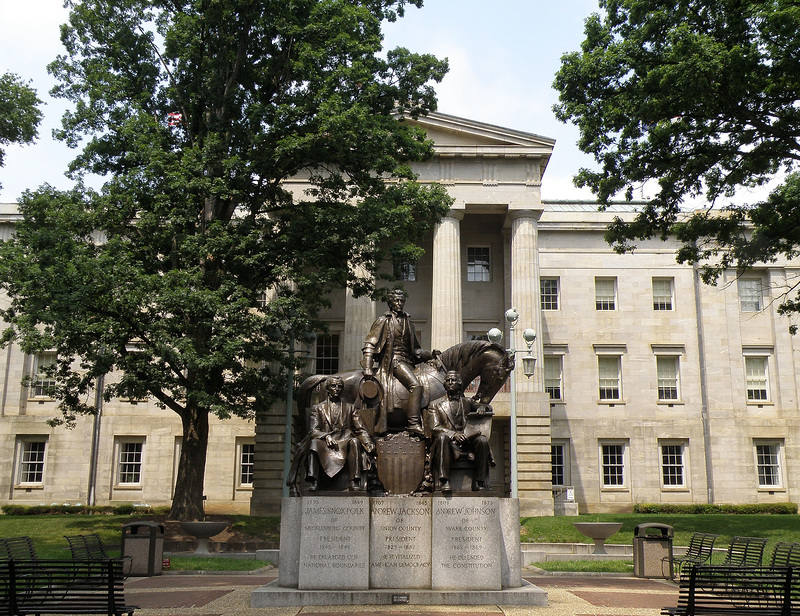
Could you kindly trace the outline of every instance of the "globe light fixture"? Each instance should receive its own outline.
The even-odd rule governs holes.
[[[510,474],[511,494],[512,498],[517,498],[518,494],[517,479],[517,451],[516,370],[512,370],[510,376],[511,403],[510,416]],[[523,372],[529,379],[534,373],[536,359],[531,353],[532,346],[536,339],[536,332],[529,328],[523,331],[523,338],[527,347],[527,354],[522,357],[523,367]],[[505,350],[512,358],[516,358],[515,337],[515,328],[519,318],[519,312],[513,307],[506,311],[504,316],[509,326],[509,338],[510,348]],[[503,337],[502,331],[498,328],[492,328],[486,333],[490,342],[500,344]]]
[[[523,331],[523,338],[527,346],[528,352],[522,359],[523,363],[523,373],[529,378],[534,374],[536,359],[531,353],[532,346],[536,339],[536,332],[532,329],[529,328]]]

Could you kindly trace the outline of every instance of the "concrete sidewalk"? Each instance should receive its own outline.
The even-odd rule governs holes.
[[[541,574],[525,569],[523,578],[548,592],[549,605],[545,607],[455,606],[351,606],[271,608],[250,608],[250,595],[255,589],[277,578],[277,569],[268,567],[249,574],[229,573],[209,573],[195,574],[167,573],[157,577],[128,579],[125,584],[126,603],[139,606],[136,614],[141,616],[352,616],[356,613],[365,616],[380,616],[403,613],[419,616],[446,613],[462,616],[521,616],[531,614],[535,616],[658,616],[662,607],[677,605],[677,586],[665,580],[649,580],[609,574],[598,575],[578,574]]]

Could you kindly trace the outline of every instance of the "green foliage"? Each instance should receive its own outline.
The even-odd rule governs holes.
[[[42,117],[41,111],[37,108],[43,103],[38,97],[35,90],[30,87],[18,76],[12,73],[6,73],[0,76],[0,144],[19,143],[29,143],[35,139],[38,125]],[[2,153],[0,149],[0,166],[3,162]]]
[[[0,76],[0,146],[12,143],[24,144],[31,143],[37,135],[37,129],[42,117],[39,107],[43,102],[37,97],[36,91],[30,87],[18,76],[12,73],[6,73]],[[4,166],[4,150],[0,147],[0,167]]]
[[[634,505],[634,513],[645,514],[663,513],[668,514],[715,514],[738,515],[766,514],[773,515],[795,515],[799,511],[796,503],[770,503],[735,505],[725,504],[720,505],[712,504],[676,504],[654,503],[642,503]]]
[[[416,184],[409,164],[432,155],[432,143],[407,120],[436,108],[432,82],[442,80],[447,63],[402,49],[382,53],[381,20],[398,18],[407,4],[419,6],[422,0],[303,0],[296,2],[225,0],[211,3],[199,0],[70,1],[70,23],[61,30],[66,53],[48,67],[60,83],[52,92],[75,105],[64,117],[58,136],[71,145],[85,144],[69,170],[79,180],[86,172],[106,176],[100,193],[81,186],[65,193],[46,186],[23,195],[15,237],[0,246],[0,286],[12,300],[0,316],[10,325],[2,341],[16,340],[26,353],[55,348],[58,359],[50,374],[61,414],[53,423],[73,426],[81,414],[94,413],[92,393],[100,378],[114,370],[119,377],[105,381],[104,397],[148,398],[181,416],[184,430],[172,515],[181,519],[201,517],[209,414],[253,418],[283,396],[285,375],[300,360],[284,351],[297,333],[325,327],[316,317],[332,290],[351,286],[357,294],[379,294],[377,266],[396,251],[412,255],[452,202],[442,187]]]
[[[682,243],[679,262],[703,263],[703,278],[712,283],[724,268],[734,267],[741,271],[756,263],[796,256],[800,178],[794,174],[800,155],[800,107],[800,73],[797,69],[797,52],[800,47],[800,8],[794,0],[763,2],[759,0],[601,0],[605,14],[588,17],[581,50],[564,55],[554,85],[561,95],[554,111],[561,121],[575,123],[580,131],[579,148],[594,155],[600,170],[580,169],[575,184],[592,188],[604,206],[619,192],[631,199],[636,189],[652,182],[659,191],[631,223],[615,220],[606,237],[620,251],[632,249],[634,240],[675,234]],[[760,186],[777,177],[784,181],[765,202],[733,205],[730,198],[748,188]],[[681,208],[687,198],[703,196],[721,212],[682,213]],[[797,312],[800,308],[797,299],[787,296],[783,310]]]
[[[32,506],[5,504],[0,509],[4,515],[21,516],[65,515],[166,515],[169,511],[169,507],[165,506],[156,507],[125,504],[110,506],[58,505],[36,505]]]

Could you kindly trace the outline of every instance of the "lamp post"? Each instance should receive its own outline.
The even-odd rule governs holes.
[[[510,472],[511,494],[512,498],[517,498],[518,494],[517,479],[517,448],[516,369],[513,369],[510,376],[511,399],[510,420]],[[530,378],[534,373],[536,358],[531,355],[531,348],[536,338],[536,332],[529,328],[524,330],[523,337],[527,347],[527,353],[523,358],[523,371],[526,377]],[[505,318],[509,325],[509,348],[505,351],[515,359],[517,351],[515,347],[515,328],[520,315],[514,307],[505,312]],[[489,340],[494,343],[499,344],[502,340],[503,335],[501,330],[497,328],[491,328],[488,333]]]
[[[291,463],[292,417],[292,405],[294,385],[295,369],[289,368],[287,372],[287,384],[285,418],[285,438],[284,457],[283,480],[282,492],[284,497],[289,497],[289,487],[286,483],[286,478],[288,474]],[[295,353],[295,339],[294,332],[290,330],[288,353],[291,359]],[[306,332],[302,337],[307,345],[313,344],[316,339],[316,332]]]

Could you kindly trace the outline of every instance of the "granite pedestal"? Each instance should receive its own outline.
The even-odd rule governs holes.
[[[442,605],[547,605],[547,592],[522,581],[518,500],[493,497],[389,497],[344,496],[340,497],[295,497],[284,499],[282,509],[279,579],[252,592],[251,607],[279,607],[309,605],[393,604]]]

